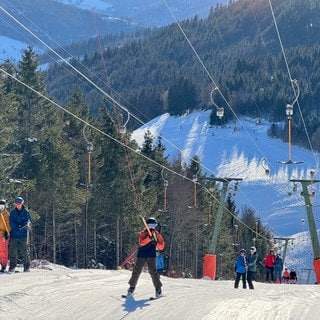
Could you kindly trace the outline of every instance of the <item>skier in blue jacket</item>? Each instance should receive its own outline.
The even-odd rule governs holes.
[[[235,267],[236,277],[234,285],[234,288],[238,288],[240,280],[242,277],[243,289],[246,289],[246,275],[248,267],[247,265],[246,252],[244,249],[241,249],[239,255],[236,260],[235,263]]]
[[[32,221],[31,216],[29,212],[24,205],[24,201],[22,197],[17,197],[14,202],[15,206],[15,209],[11,211],[9,220],[11,229],[10,235],[9,250],[9,259],[10,261],[9,272],[14,272],[17,265],[17,261],[18,253],[21,253],[22,262],[24,266],[24,272],[30,272],[30,258],[28,245],[29,239],[29,230]]]

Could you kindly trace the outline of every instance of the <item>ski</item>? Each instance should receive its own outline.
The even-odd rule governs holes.
[[[133,297],[133,294],[125,295],[124,294],[120,296],[125,299],[129,297]]]
[[[149,297],[149,299],[150,301],[160,299],[160,298],[165,296],[162,295],[158,297],[152,297],[154,296]],[[122,298],[127,299],[128,297],[132,297],[133,295],[134,294],[128,295],[123,295],[125,294],[121,295]]]
[[[161,295],[157,297],[151,297],[153,296],[149,297],[149,300],[152,300],[150,301],[155,300],[156,300],[161,298],[165,296]]]

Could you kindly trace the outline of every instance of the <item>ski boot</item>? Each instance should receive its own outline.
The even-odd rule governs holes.
[[[161,287],[157,288],[156,289],[155,296],[156,298],[160,298],[162,296],[162,292]]]
[[[132,295],[135,289],[135,287],[129,287],[128,291],[127,292],[127,296],[128,296]]]

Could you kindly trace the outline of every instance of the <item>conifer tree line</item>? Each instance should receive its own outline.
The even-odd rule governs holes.
[[[219,200],[219,188],[212,180],[208,180],[201,170],[199,159],[195,156],[189,165],[183,167],[179,158],[170,163],[164,155],[165,148],[160,139],[156,142],[149,131],[145,135],[143,145],[138,152],[131,152],[139,148],[130,138],[130,133],[120,133],[116,112],[107,100],[101,99],[98,116],[93,116],[83,93],[79,88],[74,91],[63,108],[100,130],[96,130],[57,107],[49,100],[45,83],[45,73],[39,70],[39,58],[30,46],[24,52],[21,59],[17,64],[7,61],[1,65],[0,94],[1,149],[0,160],[1,189],[0,197],[7,200],[8,209],[12,209],[12,201],[17,196],[22,196],[33,217],[33,223],[30,240],[31,255],[33,259],[44,259],[68,266],[75,265],[81,268],[89,267],[92,259],[111,269],[117,268],[130,252],[134,251],[137,245],[137,234],[143,227],[139,214],[156,217],[167,244],[165,252],[169,268],[177,272],[188,271],[195,277],[201,277],[203,255],[207,253]],[[226,202],[223,222],[218,243],[218,253],[219,277],[227,279],[233,277],[233,260],[241,247],[249,248],[254,238],[259,251],[264,254],[270,244],[271,232],[259,222],[259,233],[255,235],[257,221],[254,210],[246,208],[242,215],[235,209],[234,192],[230,189]],[[108,137],[108,135],[123,143],[118,143]],[[241,223],[241,219],[245,220],[246,226]],[[192,183],[195,176],[198,183]]]

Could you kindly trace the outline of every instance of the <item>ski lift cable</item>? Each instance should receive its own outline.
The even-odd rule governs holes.
[[[57,48],[63,53],[65,53],[68,57],[72,57],[72,54],[69,52],[62,46],[53,38],[45,32],[36,24],[21,12],[20,15],[23,16],[26,21],[32,25],[34,30],[39,30],[54,43],[55,43]],[[130,105],[131,109],[135,110],[136,113],[141,113],[139,114],[147,119],[146,115],[144,114],[137,108],[133,105],[123,96],[115,90],[107,83],[105,84],[113,95],[114,94],[128,105]],[[105,82],[87,67],[79,60],[77,62],[88,74],[92,75],[95,79],[101,83]],[[23,34],[16,29],[14,29],[12,25],[8,25],[7,21],[3,21],[17,33],[19,33],[22,37],[27,39],[29,44],[30,42],[36,47],[37,45],[35,41],[31,42],[31,40],[26,38],[24,34]],[[56,56],[57,56],[56,52],[48,45],[45,46],[50,50],[45,53],[49,55],[51,51]],[[87,83],[83,77],[78,77],[78,80],[85,85],[87,85]],[[12,4],[6,1],[7,4],[12,7],[15,12],[20,11]],[[29,32],[33,36],[34,36],[26,26],[24,29]],[[61,64],[62,67],[68,70],[65,65]],[[54,61],[57,60],[52,57],[50,58]],[[99,42],[99,43],[101,47],[101,42]],[[61,59],[65,62],[65,59]],[[61,58],[58,56],[59,60]]]
[[[113,98],[89,78],[75,67],[67,60],[64,58],[44,41],[40,38],[33,32],[17,19],[0,5],[0,9],[24,29],[28,32],[44,45],[47,48],[57,55],[57,57],[63,61],[77,73],[81,76],[92,85],[101,93],[116,104],[119,108],[126,112],[127,110],[125,107]],[[145,124],[140,119],[130,112],[128,111],[129,114],[136,120],[141,124]]]
[[[234,116],[244,129],[246,133],[254,145],[263,157],[265,157],[264,153],[260,147],[257,143],[255,139],[242,122],[231,105],[229,103],[219,88],[213,77],[209,72],[204,63],[195,49],[181,25],[168,5],[166,0],[163,0],[163,2],[170,13],[176,24],[180,30],[191,49],[195,55],[208,76],[212,82],[214,86],[215,90],[217,90],[221,96],[222,99],[226,105],[230,109]]]
[[[200,57],[187,36],[183,29],[174,15],[172,11],[169,7],[166,1],[167,0],[163,0],[167,8],[174,19],[177,25],[184,36],[189,45],[196,56],[200,63],[204,68],[204,69],[213,83],[214,84],[214,88],[212,92],[213,94],[213,91],[218,90],[222,98],[226,104],[230,109],[234,115],[237,120],[241,123],[243,123],[242,122],[237,115],[222,93],[211,75],[208,71]],[[248,131],[246,127],[247,126],[243,126],[246,132],[251,139],[253,143],[261,153],[263,156],[264,154],[260,148],[257,144],[256,141]],[[245,194],[244,197],[248,200],[249,200],[246,196]]]
[[[126,148],[135,153],[136,153],[145,159],[157,165],[163,169],[176,175],[190,182],[195,183],[193,179],[187,177],[171,169],[144,155],[138,152],[129,146],[124,144],[123,142],[119,140],[104,132],[88,122],[84,120],[70,111],[60,105],[59,104],[38,91],[34,89],[27,84],[8,73],[8,72],[0,67],[0,71],[1,71],[6,75],[19,83],[46,100],[56,107],[68,114],[84,124],[84,125],[89,127],[107,137]],[[230,214],[242,224],[249,229],[255,231],[251,228],[240,220],[241,219],[227,209],[227,212]],[[205,191],[209,193],[214,200],[219,201],[215,196],[209,189],[205,187]],[[264,236],[258,235],[262,238]],[[201,184],[198,181],[197,184]]]
[[[310,149],[314,158],[315,164],[318,169],[319,166],[319,157],[316,152],[315,153],[309,136],[306,126],[301,110],[301,108],[298,100],[297,104],[301,119],[302,119],[303,126],[306,133],[307,138]],[[271,60],[271,55],[267,49],[267,47],[262,34],[258,21],[259,20],[256,15],[253,7],[253,3],[250,2],[249,6],[250,6],[253,15],[258,29],[263,46],[270,60],[270,66],[271,64],[276,72],[276,68],[274,63],[272,59]],[[282,52],[284,52],[282,44],[281,37],[280,38],[280,42],[282,50]],[[271,10],[272,14],[273,12],[272,5],[270,2]],[[276,20],[275,19],[274,14],[273,14],[273,18],[276,24]],[[276,25],[276,27],[278,32],[278,36],[280,36],[280,34]],[[284,56],[285,61],[287,61],[285,55]],[[288,67],[288,63],[286,63],[287,69]],[[294,86],[292,90],[295,90]]]
[[[97,89],[104,95],[108,97],[113,103],[119,107],[128,114],[128,118],[127,121],[129,121],[129,119],[130,115],[137,120],[142,124],[144,123],[134,115],[128,111],[128,109],[123,106],[118,102],[110,95],[108,94],[99,87],[90,79],[86,76],[70,63],[41,39],[22,23],[6,10],[1,6],[0,5],[0,10],[1,10],[17,23],[19,25],[28,32],[39,41],[46,47],[54,53],[77,73],[96,88]],[[128,155],[126,151],[126,157],[130,174],[130,177],[133,184],[133,180],[134,182],[132,168],[130,167]],[[139,197],[135,191],[137,202],[138,207],[141,207],[141,201],[139,201]],[[125,144],[121,142],[122,146],[126,147],[125,150],[129,147]],[[135,186],[133,185],[134,190],[136,190]],[[28,87],[31,89],[33,88]]]
[[[39,41],[46,47],[54,53],[62,60],[87,81],[91,84],[103,94],[106,96],[124,111],[143,124],[141,120],[136,117],[123,106],[114,99],[99,87],[90,79],[81,72],[75,67],[71,65],[68,61],[59,54],[47,44],[22,23],[17,19],[1,6],[0,5],[0,9],[12,19],[19,25],[33,36]],[[116,139],[106,134],[110,138],[118,142],[123,146],[130,149],[128,146]],[[35,92],[36,92],[34,89],[23,83],[17,79],[14,79],[22,84],[28,87]],[[89,126],[93,127],[88,123],[78,117],[77,118],[82,121]],[[175,174],[179,174],[168,168],[166,169]],[[189,180],[186,176],[180,175],[182,178]],[[49,99],[43,95],[40,95],[49,101],[52,99]],[[206,168],[208,171],[213,173],[211,169]],[[149,158],[142,154],[140,155],[148,159]],[[197,163],[201,166],[204,167],[201,163]],[[154,160],[150,159],[150,161],[155,162]],[[8,76],[12,76],[11,75],[7,73]],[[64,110],[69,113],[65,108]],[[193,182],[192,178],[190,181]],[[162,137],[164,140],[166,138]],[[1,69],[3,72],[5,71]],[[158,164],[161,166],[163,165]],[[134,151],[136,150],[131,150]]]
[[[18,24],[32,35],[46,47],[54,53],[77,73],[83,78],[95,87],[98,91],[104,95],[117,105],[119,108],[128,113],[128,115],[135,119],[141,124],[146,124],[136,116],[121,104],[103,90],[90,79],[75,67],[67,60],[64,58],[52,48],[42,40],[29,29],[24,25],[17,19],[1,6],[0,5],[0,9],[4,12]],[[181,152],[183,151],[162,135],[160,135],[161,138],[177,150]],[[215,175],[215,174],[212,169],[205,166],[199,162],[197,162],[201,167],[205,169],[209,172]],[[188,158],[191,160],[191,157]]]
[[[60,105],[40,92],[31,87],[27,84],[13,76],[4,69],[0,67],[0,71],[12,79],[16,81],[41,97],[53,105],[76,119],[84,124],[84,125],[89,127],[124,147],[140,156],[165,170],[174,174],[190,182],[195,183],[194,179],[188,178],[188,177],[177,172],[172,169],[165,166],[150,158],[143,154],[138,152],[131,147],[125,144],[121,141],[104,132],[101,130],[78,116]],[[228,213],[230,214],[242,224],[249,229],[254,230],[247,225],[238,217],[226,208]],[[217,201],[221,201],[215,197],[215,196],[208,188],[204,187],[204,190],[210,194],[212,198]],[[258,235],[262,238],[264,236]],[[196,183],[200,185],[197,181]]]
[[[269,0],[269,4],[277,34],[281,49],[281,50],[285,63],[289,77],[290,82],[295,96],[298,96],[295,85],[297,80],[293,80],[291,74],[291,73],[287,59],[284,48],[275,16],[271,0]],[[309,145],[315,161],[317,169],[319,165],[319,160],[316,156],[311,141],[310,136],[307,129],[301,109],[300,105],[298,101],[296,101],[300,115],[304,128],[308,141]]]
[[[211,80],[214,86],[214,91],[217,90],[221,96],[221,97],[226,105],[228,106],[235,117],[243,127],[246,132],[248,136],[251,140],[253,144],[261,154],[265,157],[263,152],[260,147],[257,143],[255,139],[245,126],[225,97],[214,80],[212,75],[211,75],[194,47],[177,19],[172,11],[168,5],[166,0],[163,0],[164,3],[174,20],[193,52],[204,69],[208,76]],[[249,199],[248,199],[245,194],[244,196],[248,201],[250,203]]]
[[[98,90],[104,94],[110,99],[116,103],[119,107],[123,109],[123,106],[121,105],[104,92],[103,90],[98,87],[89,79],[81,73],[79,73],[79,71],[71,65],[62,57],[53,50],[47,45],[38,37],[22,24],[10,14],[5,10],[4,10],[2,6],[0,6],[0,9],[6,13],[7,14],[20,25],[26,30],[29,32],[43,44],[57,55],[58,55],[58,57],[67,63],[71,68],[77,72],[82,76],[88,81],[95,86]],[[121,144],[121,142],[114,138],[110,136],[108,137],[120,143]],[[170,169],[167,171],[170,171],[176,174],[178,174],[177,173]],[[132,116],[138,120],[135,116],[130,113]],[[126,147],[130,149],[127,145]],[[88,124],[89,126],[94,127],[92,126]],[[184,175],[183,178],[186,178]],[[12,76],[10,75],[8,74],[8,76]],[[45,98],[47,97],[42,96]],[[122,145],[125,146],[123,143]],[[144,157],[147,158],[148,160],[148,157]],[[65,110],[66,112],[68,111],[66,110]]]
[[[11,78],[12,79],[16,81],[20,84],[24,86],[44,99],[49,102],[54,106],[58,108],[76,119],[81,122],[88,127],[89,127],[103,135],[109,138],[115,142],[119,144],[142,157],[151,162],[180,177],[193,183],[193,180],[171,169],[139,152],[118,139],[106,133],[87,121],[82,119],[78,116],[57,103],[40,92],[31,87],[27,84],[13,76],[5,70],[4,69],[0,67],[0,71]]]

